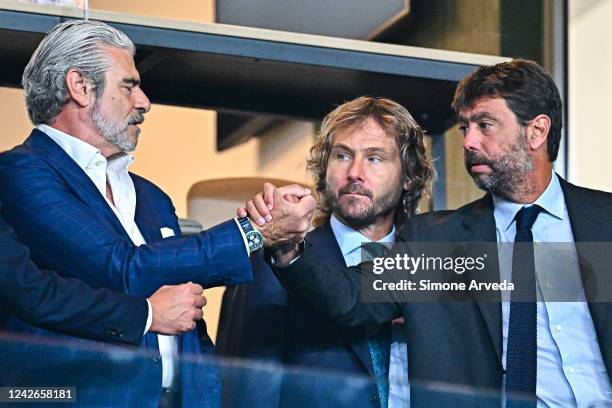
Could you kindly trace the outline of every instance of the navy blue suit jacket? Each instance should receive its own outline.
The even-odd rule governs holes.
[[[233,368],[224,374],[224,407],[327,407],[340,406],[363,407],[380,407],[372,377],[372,364],[369,352],[367,332],[363,326],[354,328],[340,328],[328,319],[315,313],[311,308],[289,296],[263,258],[253,258],[254,284],[229,287],[224,294],[217,343],[218,352],[224,356],[260,360],[266,363],[283,364],[286,369],[283,374],[271,367],[241,371]],[[330,225],[326,223],[308,234],[306,238],[317,258],[339,267],[346,267],[345,262]],[[323,370],[329,373],[328,377],[322,374]]]
[[[33,260],[42,268],[54,270],[63,275],[76,277],[93,286],[148,296],[164,284],[177,284],[193,281],[207,287],[251,281],[252,276],[250,264],[242,237],[233,219],[189,238],[181,237],[177,219],[170,198],[153,184],[138,176],[131,174],[137,194],[137,202],[135,220],[148,245],[135,247],[114,213],[93,183],[76,163],[50,137],[35,129],[24,144],[0,155],[0,197],[7,220],[14,228],[20,240],[30,247]],[[92,389],[90,394],[81,392],[80,404],[123,406],[158,406],[161,389],[161,360],[158,354],[157,335],[150,333],[143,338],[142,346],[152,353],[152,358],[139,359],[138,363],[128,364],[120,370],[123,375],[113,372],[107,389]],[[214,364],[190,359],[181,360],[180,383],[184,406],[218,406],[220,402],[220,382]],[[179,336],[179,352],[199,357],[205,354],[212,356],[214,349],[203,324],[198,324],[197,330]],[[37,334],[50,334],[14,318],[8,325],[14,330]],[[100,382],[105,373],[100,369],[85,369],[78,378],[82,384],[88,372],[92,383]],[[45,357],[35,361],[29,360],[22,368],[31,372],[44,368]],[[177,237],[163,239],[160,231],[162,227],[172,228]],[[78,357],[69,353],[57,357],[63,364]]]
[[[53,272],[41,271],[30,261],[28,248],[17,241],[11,229],[0,216],[0,330],[4,330],[6,322],[10,315],[16,316],[34,325],[76,336],[101,341],[124,343],[138,345],[142,339],[148,313],[148,309],[145,297],[114,292],[103,288],[95,290],[79,280],[62,277]]]

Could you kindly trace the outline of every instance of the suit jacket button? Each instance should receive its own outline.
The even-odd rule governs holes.
[[[370,401],[374,403],[378,403],[379,399],[378,395],[371,395],[370,397]]]
[[[107,328],[106,331],[107,336],[114,338],[121,337],[123,335],[121,331],[117,329],[111,328]]]
[[[155,364],[159,364],[161,361],[161,356],[157,356],[152,359]]]

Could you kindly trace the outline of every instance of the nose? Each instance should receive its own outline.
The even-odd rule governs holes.
[[[358,159],[360,158],[357,158],[353,159],[348,169],[348,178],[351,182],[358,181],[362,182],[363,180],[363,166],[362,161]]]
[[[137,110],[143,111],[145,113],[149,112],[151,105],[151,104],[148,98],[144,92],[140,87],[136,87],[134,106]]]
[[[463,146],[464,150],[469,151],[479,150],[478,149],[478,131],[474,130],[470,125],[465,131],[463,142]]]

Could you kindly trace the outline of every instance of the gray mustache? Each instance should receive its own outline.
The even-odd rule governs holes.
[[[130,117],[128,123],[128,125],[136,125],[140,124],[144,122],[144,114],[140,112],[138,112]]]

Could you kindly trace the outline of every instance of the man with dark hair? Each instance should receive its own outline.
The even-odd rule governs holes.
[[[246,376],[230,372],[225,386],[227,407],[301,407],[316,406],[337,407],[404,407],[407,402],[406,348],[401,324],[343,329],[292,300],[263,261],[258,261],[254,268],[255,283],[230,288],[225,292],[218,341],[219,350],[226,355],[300,367],[368,377],[379,383],[361,394],[361,387],[348,388],[350,392],[337,392],[342,378],[332,375],[327,382],[309,375],[262,376],[258,374]],[[324,118],[316,141],[310,150],[308,169],[312,173],[319,198],[316,228],[306,236],[312,251],[319,258],[340,267],[360,264],[361,256],[360,246],[364,242],[394,242],[398,226],[414,214],[421,198],[427,194],[433,171],[430,159],[425,154],[424,133],[406,109],[394,101],[383,98],[361,97],[340,105]]]
[[[413,303],[407,302],[365,303],[361,301],[360,275],[349,269],[340,272],[311,254],[310,246],[289,248],[286,255],[276,257],[278,274],[288,289],[340,324],[350,326],[386,322],[401,316],[405,317],[408,348],[410,352],[409,368],[412,406],[460,405],[499,406],[499,392],[505,406],[612,406],[612,391],[609,374],[612,368],[612,303],[593,301],[598,288],[586,284],[592,271],[587,268],[582,242],[612,242],[612,194],[571,185],[553,172],[553,161],[557,155],[562,124],[561,99],[551,76],[533,61],[516,60],[490,67],[482,67],[459,83],[453,103],[464,135],[463,146],[466,170],[487,195],[454,211],[434,212],[409,218],[398,238],[404,242],[462,243],[515,243],[510,259],[494,252],[491,270],[501,281],[511,279],[518,289],[500,302],[482,301]],[[549,281],[542,286],[546,271],[537,252],[534,260],[533,242],[566,242],[572,249],[559,282]],[[420,382],[440,382],[493,390],[479,398],[468,393],[448,396],[419,387]],[[546,297],[551,284],[567,285],[575,281],[583,302],[556,302]],[[536,293],[543,293],[543,301],[536,301]]]

